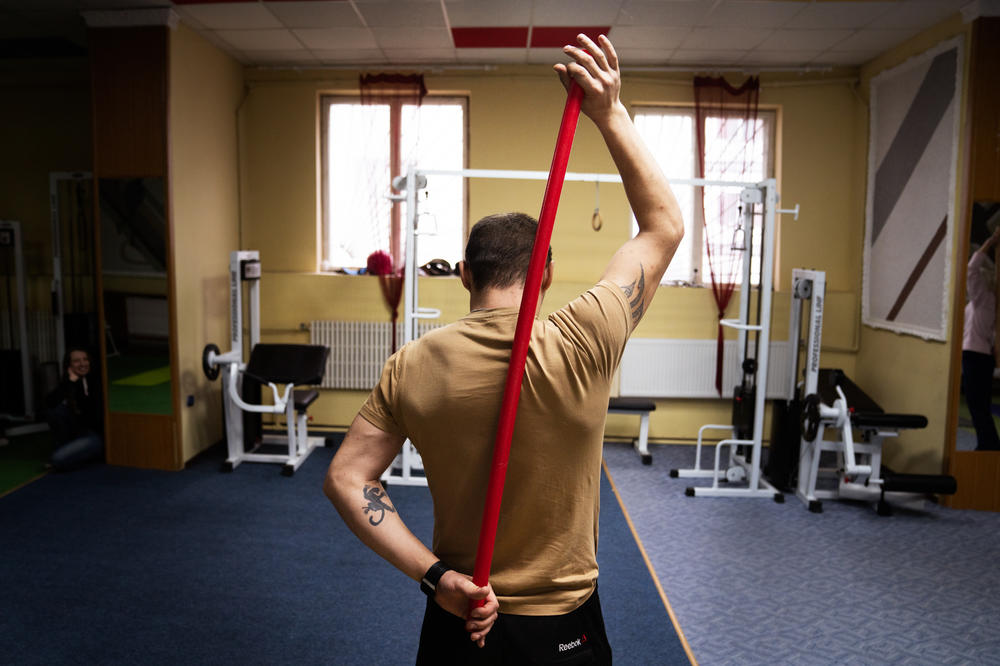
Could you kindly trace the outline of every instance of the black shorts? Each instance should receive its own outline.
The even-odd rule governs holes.
[[[590,598],[579,608],[565,615],[553,616],[532,616],[500,614],[496,622],[486,637],[485,647],[481,648],[471,641],[465,627],[465,621],[440,608],[432,599],[428,600],[422,627],[416,664],[420,666],[499,664],[523,665],[532,664],[590,664],[611,665],[612,657],[596,588]]]

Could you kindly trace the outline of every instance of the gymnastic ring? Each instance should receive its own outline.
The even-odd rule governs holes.
[[[210,343],[204,347],[202,358],[202,366],[204,374],[210,381],[214,381],[218,377],[220,370],[219,366],[209,362],[209,358],[210,354],[219,355],[220,351],[219,347],[213,343]]]
[[[820,397],[816,394],[810,394],[804,399],[801,417],[801,433],[804,440],[808,442],[812,442],[817,438],[820,422]]]

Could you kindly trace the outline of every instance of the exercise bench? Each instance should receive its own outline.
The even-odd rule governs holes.
[[[633,446],[640,455],[642,464],[649,465],[653,462],[648,449],[648,440],[650,412],[657,408],[654,401],[642,398],[628,398],[616,397],[609,400],[608,413],[639,415],[640,421],[639,436],[633,440]]]
[[[796,493],[811,512],[822,512],[822,499],[849,499],[876,502],[878,515],[892,515],[890,503],[920,509],[926,494],[948,495],[957,492],[955,477],[945,475],[896,474],[882,466],[882,443],[885,438],[898,436],[899,430],[925,428],[928,421],[924,415],[887,413],[839,369],[819,369],[817,392],[803,398],[801,418],[801,436]],[[833,468],[820,468],[822,452],[835,452],[838,464]],[[819,488],[818,483],[822,477],[838,481],[835,487]],[[839,438],[828,439],[823,436],[830,430],[841,433]],[[854,429],[861,431],[861,439],[855,442]]]

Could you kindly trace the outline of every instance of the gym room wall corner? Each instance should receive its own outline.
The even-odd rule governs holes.
[[[972,450],[958,445],[961,395],[963,306],[966,301],[966,277],[965,264],[970,256],[969,249],[975,206],[980,202],[1000,203],[1000,69],[996,66],[1000,59],[1000,16],[981,16],[973,22],[971,34],[969,89],[967,112],[967,171],[964,181],[964,218],[960,225],[954,301],[950,388],[947,430],[948,442],[947,471],[957,480],[957,491],[947,502],[952,508],[1000,511],[1000,451]],[[996,336],[1000,341],[1000,317],[995,322]],[[998,256],[996,271],[1000,274],[1000,256]],[[996,401],[996,387],[991,400]]]
[[[106,455],[108,464],[178,471],[183,467],[177,422],[179,412],[176,327],[173,280],[174,246],[168,178],[169,29],[167,22],[154,16],[145,24],[116,25],[114,20],[91,23],[88,32],[92,88],[97,266],[100,322],[104,331],[100,346],[104,382]]]

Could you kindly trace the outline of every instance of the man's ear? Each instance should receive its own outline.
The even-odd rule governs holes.
[[[460,278],[464,287],[471,292],[472,290],[472,281],[471,272],[466,261],[462,260],[457,263],[459,271]]]
[[[553,278],[554,262],[549,262],[544,271],[542,280],[541,289],[543,291],[548,290],[551,285]]]

